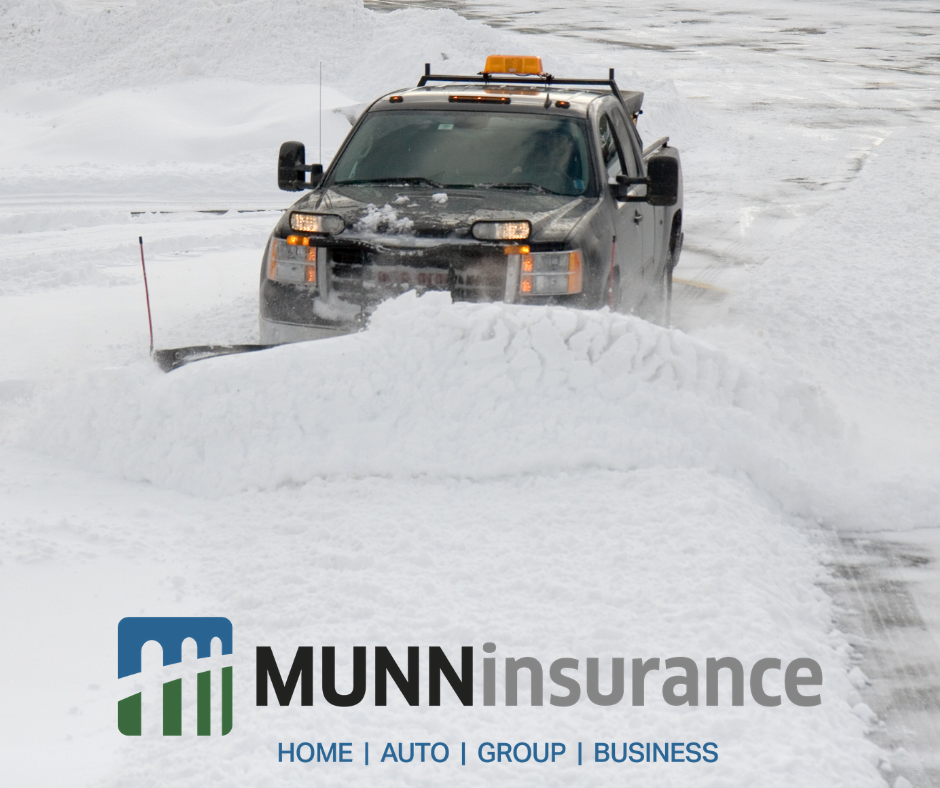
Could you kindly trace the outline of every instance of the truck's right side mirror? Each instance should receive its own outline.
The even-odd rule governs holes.
[[[302,143],[294,141],[284,142],[280,147],[278,161],[278,185],[281,190],[290,191],[299,191],[309,188],[314,188],[319,182],[323,172],[323,168],[321,164],[305,165],[305,147]],[[312,172],[311,183],[306,182],[306,172]]]
[[[655,206],[674,206],[678,200],[679,178],[679,163],[676,158],[666,155],[652,156],[647,163],[648,184],[647,195],[648,203]]]

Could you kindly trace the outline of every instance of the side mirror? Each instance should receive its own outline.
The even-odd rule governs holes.
[[[644,202],[648,199],[645,195],[639,196],[630,193],[635,185],[648,185],[648,179],[640,177],[631,177],[624,175],[617,175],[615,184],[611,184],[614,198],[621,202]]]
[[[672,156],[660,155],[651,157],[647,162],[648,180],[647,201],[653,206],[674,206],[678,200],[679,178],[679,161]]]
[[[322,178],[323,168],[321,164],[305,165],[305,147],[301,142],[291,141],[283,143],[280,147],[278,159],[278,185],[281,190],[290,191],[299,191],[317,186]],[[306,172],[311,172],[311,183],[306,182]]]

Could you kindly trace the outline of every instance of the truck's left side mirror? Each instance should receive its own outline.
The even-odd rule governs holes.
[[[323,173],[323,168],[321,164],[305,165],[305,147],[302,143],[294,141],[284,142],[280,147],[278,161],[278,185],[281,190],[290,191],[299,191],[309,188],[314,188],[318,185]],[[306,172],[311,172],[311,183],[306,182]]]
[[[679,178],[679,161],[671,155],[652,156],[647,163],[648,182],[647,197],[649,204],[656,206],[674,206],[678,200]]]

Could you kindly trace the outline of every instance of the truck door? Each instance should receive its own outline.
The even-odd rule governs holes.
[[[619,293],[615,292],[613,296],[615,307],[619,306],[619,311],[630,311],[639,303],[642,283],[641,274],[644,257],[642,228],[643,214],[636,209],[643,203],[618,202],[613,194],[617,176],[622,174],[637,178],[638,169],[627,139],[618,133],[611,112],[604,108],[599,114],[597,128],[599,145],[603,161],[609,198],[613,203],[615,212],[616,252],[615,260],[619,275]]]
[[[642,242],[641,278],[647,287],[653,286],[657,280],[654,261],[655,253],[655,208],[645,202],[630,203],[634,209],[633,216],[638,225]],[[635,171],[642,177],[646,175],[639,138],[632,121],[628,119],[623,111],[618,107],[618,111],[612,114],[615,130],[623,143],[623,153],[632,167],[631,174]],[[637,194],[643,194],[644,187],[640,186]]]

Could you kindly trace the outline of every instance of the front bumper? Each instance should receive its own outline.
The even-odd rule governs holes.
[[[262,270],[260,297],[261,339],[267,343],[290,342],[338,335],[361,330],[378,304],[409,290],[424,292],[430,290],[449,291],[454,301],[485,302],[559,303],[581,305],[583,294],[545,297],[520,294],[520,255],[504,244],[439,242],[431,239],[408,239],[410,246],[372,243],[358,240],[341,244],[324,239],[314,252],[317,273],[315,286],[271,280],[267,275],[267,255]]]

